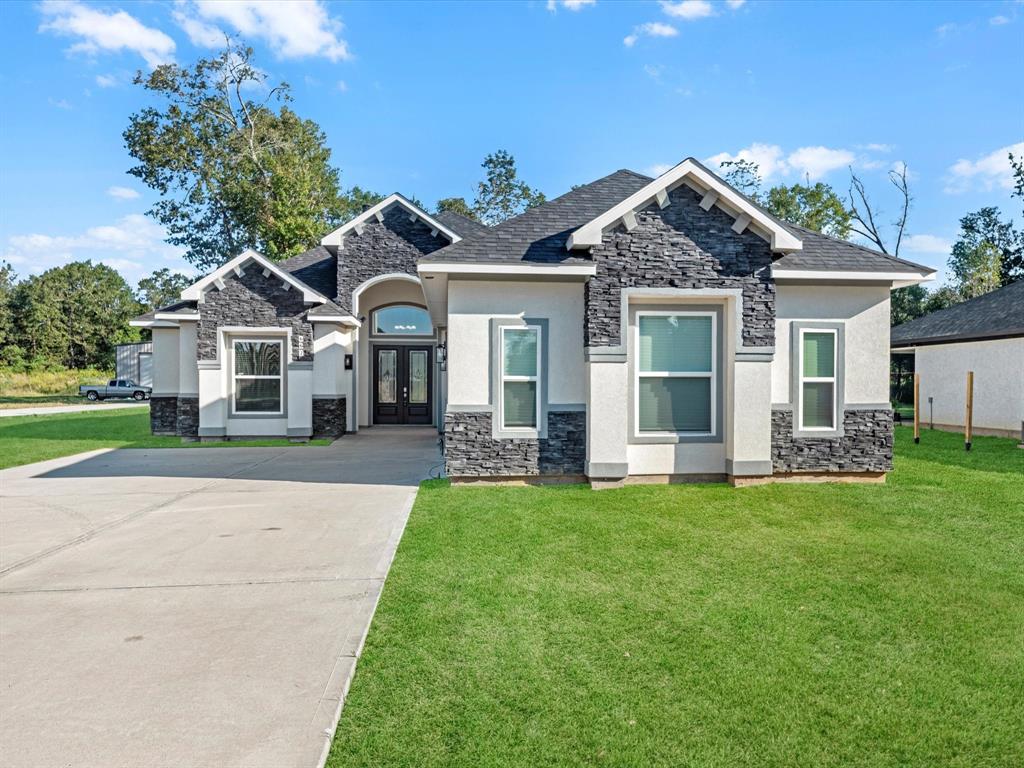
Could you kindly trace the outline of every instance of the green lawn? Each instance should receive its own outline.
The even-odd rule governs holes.
[[[57,395],[28,395],[0,396],[0,410],[33,407],[71,405],[81,405],[85,403],[84,399],[75,395]]]
[[[449,487],[442,481],[424,483],[389,577],[330,754],[328,766],[624,766],[1019,766],[1024,764],[1024,453],[1010,440],[979,437],[968,455],[958,435],[927,431],[917,447],[902,427],[898,430],[896,468],[886,485],[640,486],[596,493],[583,487],[505,488]]]
[[[317,440],[306,443],[293,443],[286,440],[268,440],[203,443],[183,443],[178,437],[157,437],[150,434],[149,409],[125,408],[73,413],[10,417],[0,418],[0,469],[102,448],[189,448],[329,445],[330,440]]]

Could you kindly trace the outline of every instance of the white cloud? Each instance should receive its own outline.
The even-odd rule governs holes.
[[[670,164],[658,163],[652,165],[645,169],[646,174],[653,177],[657,177],[663,174],[675,166]]]
[[[116,76],[112,75],[96,75],[95,80],[97,85],[103,88],[107,88],[114,87],[118,83]]]
[[[945,38],[954,33],[959,31],[959,26],[956,24],[951,22],[947,22],[936,28],[936,34],[941,38]]]
[[[555,12],[559,4],[568,11],[577,12],[596,4],[596,0],[559,0],[548,0],[546,7],[548,11]]]
[[[223,25],[246,38],[264,40],[279,58],[288,59],[322,57],[334,62],[351,59],[352,55],[345,40],[340,37],[343,25],[339,18],[330,16],[324,4],[316,0],[235,0],[231,3],[217,0],[194,0],[190,3],[181,5],[175,13],[175,19],[195,45],[212,48],[224,45],[224,37],[219,25]]]
[[[72,105],[68,101],[64,99],[55,100],[51,97],[48,99],[48,103],[52,106],[56,108],[69,111],[73,109]]]
[[[1008,156],[1011,152],[1017,157],[1024,156],[1024,141],[998,149],[973,161],[962,158],[950,167],[945,192],[954,194],[966,191],[976,183],[982,189],[991,190],[997,187],[1007,190],[1013,188],[1013,175]]]
[[[339,80],[336,85],[337,90],[342,93],[348,92],[349,88],[345,80]]]
[[[652,79],[657,82],[660,82],[662,73],[664,70],[664,65],[650,65],[648,64],[643,67],[644,72]]]
[[[854,164],[865,167],[870,167],[863,162],[859,161],[851,150],[817,146],[801,147],[787,154],[779,145],[755,143],[733,154],[724,151],[706,159],[706,163],[719,168],[724,161],[744,160],[757,164],[763,181],[768,181],[774,178],[795,175],[802,177],[808,177],[813,181],[819,180],[833,171]]]
[[[140,193],[134,189],[121,186],[113,186],[107,189],[107,194],[112,197],[117,199],[126,200],[135,199],[139,197]]]
[[[141,56],[151,68],[173,60],[174,40],[158,29],[148,27],[123,10],[106,12],[74,0],[45,0],[38,7],[46,19],[39,27],[39,32],[52,32],[58,35],[76,38],[77,42],[68,51],[72,53],[85,53],[94,55],[102,51],[131,51]]]
[[[1010,23],[1011,19],[1003,15],[998,15],[993,17],[989,20],[991,25],[996,26],[1006,25]]]
[[[928,234],[916,234],[905,236],[903,240],[903,247],[909,252],[919,254],[944,255],[948,255],[952,248],[952,243],[949,239],[934,235]]]
[[[801,176],[809,177],[811,181],[819,180],[830,172],[853,164],[855,157],[853,153],[844,149],[832,149],[822,146],[799,148],[788,156],[787,161],[790,167],[795,171],[799,171]]]
[[[28,265],[30,273],[38,273],[73,260],[90,259],[110,265],[133,280],[160,266],[187,268],[181,258],[182,250],[165,242],[166,233],[162,226],[142,214],[128,214],[112,224],[91,227],[78,234],[56,235],[37,233],[9,236],[2,258],[14,264]]]
[[[673,37],[678,35],[678,30],[671,25],[660,22],[648,22],[634,28],[633,32],[624,38],[623,42],[628,47],[632,47],[640,38],[645,36],[656,37]]]
[[[883,153],[890,153],[894,148],[894,146],[890,144],[878,143],[869,143],[860,147],[861,148],[868,151]]]
[[[743,6],[746,2],[746,0],[726,0],[726,4],[730,9],[735,10]]]
[[[770,145],[759,143],[754,143],[749,147],[741,150],[735,154],[722,152],[708,158],[706,162],[714,167],[720,167],[723,162],[743,160],[757,164],[762,179],[766,181],[775,176],[784,174],[789,170],[782,148],[777,145]]]
[[[714,15],[714,9],[710,2],[706,0],[681,0],[678,2],[670,2],[667,0],[662,0],[660,4],[664,13],[672,17],[690,21]]]

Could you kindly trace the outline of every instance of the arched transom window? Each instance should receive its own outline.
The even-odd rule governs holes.
[[[404,335],[429,336],[433,334],[433,329],[428,312],[420,307],[409,305],[393,305],[375,310],[372,314],[372,331],[374,335]]]

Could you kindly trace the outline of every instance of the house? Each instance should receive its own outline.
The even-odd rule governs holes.
[[[637,481],[727,478],[738,484],[786,477],[883,479],[892,461],[892,416],[887,392],[890,289],[931,279],[933,270],[781,222],[691,158],[656,178],[621,169],[490,229],[449,211],[432,216],[396,193],[322,238],[320,246],[279,264],[248,250],[184,291],[180,301],[134,321],[152,329],[154,350],[153,432],[210,439],[262,436],[338,436],[377,425],[430,424],[442,432],[447,474],[454,480],[587,478],[596,486]]]
[[[1019,436],[1024,428],[1024,279],[946,309],[936,311],[893,328],[890,341],[893,354],[913,354],[915,372],[920,376],[920,396],[923,420],[936,428],[958,431],[963,429],[966,415],[966,380],[968,371],[973,371],[973,431],[978,434],[989,434],[1008,437]]]

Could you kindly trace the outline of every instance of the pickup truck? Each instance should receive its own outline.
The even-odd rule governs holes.
[[[137,401],[142,401],[148,399],[152,392],[152,387],[139,385],[129,379],[116,379],[109,381],[107,385],[80,385],[79,390],[79,396],[84,396],[90,401],[96,401],[108,398],[131,398]]]

